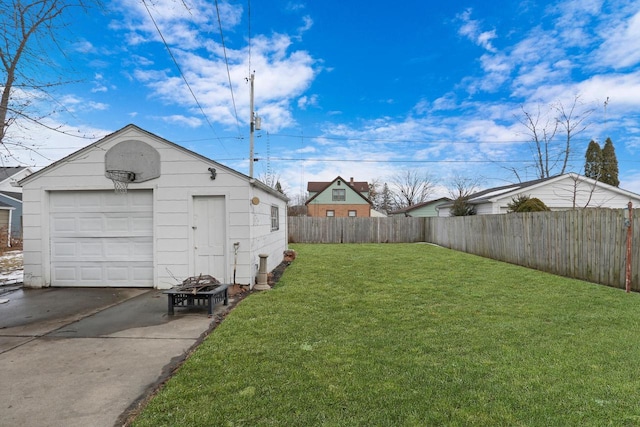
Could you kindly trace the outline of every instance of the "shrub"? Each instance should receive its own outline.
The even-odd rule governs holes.
[[[539,198],[532,198],[526,195],[520,195],[512,199],[512,202],[507,205],[508,209],[508,212],[534,212],[551,211]]]
[[[476,207],[468,202],[468,197],[459,197],[453,201],[453,205],[451,209],[451,216],[468,216],[476,214]]]

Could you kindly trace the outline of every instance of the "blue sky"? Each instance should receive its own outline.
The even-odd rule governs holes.
[[[432,175],[435,182],[434,197],[446,194],[454,175],[478,180],[483,188],[517,181],[537,178],[528,134],[521,122],[524,111],[545,114],[552,105],[569,108],[578,96],[577,112],[592,110],[586,130],[574,137],[569,171],[583,172],[585,147],[592,138],[602,142],[610,136],[616,148],[622,188],[640,193],[640,4],[636,1],[604,1],[594,0],[497,2],[475,1],[298,1],[294,0],[222,1],[200,0],[147,0],[148,12],[141,0],[112,0],[102,14],[94,10],[88,16],[78,11],[61,44],[66,54],[55,59],[66,75],[82,81],[55,89],[57,102],[65,108],[46,119],[51,126],[63,125],[73,135],[89,135],[90,139],[66,136],[27,126],[13,129],[12,138],[37,143],[40,157],[14,150],[14,154],[29,164],[44,166],[132,122],[149,131],[242,172],[248,174],[249,140],[249,74],[255,71],[255,110],[262,120],[262,129],[256,133],[254,176],[262,177],[269,171],[276,175],[292,198],[306,190],[307,181],[330,181],[338,175],[362,181],[389,181],[394,174],[409,169]],[[150,17],[151,14],[170,50],[170,55]],[[191,88],[187,88],[172,55]]]

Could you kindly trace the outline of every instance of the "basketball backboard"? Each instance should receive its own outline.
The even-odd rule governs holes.
[[[108,150],[105,155],[105,174],[109,171],[115,170],[132,172],[134,177],[131,182],[143,182],[160,176],[160,155],[157,150],[146,143],[136,140],[127,140],[119,143]]]

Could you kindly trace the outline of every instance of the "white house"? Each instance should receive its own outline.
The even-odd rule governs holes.
[[[29,287],[66,286],[87,287],[139,287],[170,288],[188,277],[209,274],[222,282],[254,286],[261,254],[267,256],[268,272],[280,264],[287,246],[287,197],[252,178],[132,125],[123,128],[29,176],[20,181],[23,191],[24,243],[24,286]],[[114,185],[121,187],[126,183],[112,181],[107,176],[128,181],[126,192],[115,192]]]
[[[562,175],[487,189],[470,195],[468,203],[475,206],[477,215],[507,213],[509,204],[519,196],[527,196],[540,199],[548,207],[554,211],[581,208],[606,208],[621,209],[627,207],[628,202],[632,202],[634,207],[640,207],[640,195],[573,173],[568,173]],[[450,209],[454,201],[438,206],[438,216],[445,217],[450,216]]]
[[[438,207],[451,201],[451,199],[447,197],[444,197],[436,199],[427,201],[403,208],[389,213],[389,216],[414,217],[434,217],[438,216]]]
[[[13,167],[0,167],[0,192],[22,192],[21,188],[17,184],[19,181],[33,173],[32,169],[28,167],[18,166]]]

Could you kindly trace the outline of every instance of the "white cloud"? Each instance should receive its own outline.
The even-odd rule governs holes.
[[[294,151],[295,153],[300,154],[310,153],[314,153],[318,151],[315,147],[311,146],[308,146],[301,148]]]
[[[604,35],[604,41],[596,53],[597,66],[609,66],[617,70],[637,65],[640,61],[640,11],[612,28],[608,28]]]
[[[479,83],[479,88],[485,91],[492,91],[496,90],[506,82],[510,78],[513,64],[508,56],[500,54],[490,55],[492,54],[485,54],[481,56],[480,60],[482,67],[486,74],[486,75]]]
[[[183,115],[171,115],[162,117],[160,119],[168,123],[177,124],[181,124],[191,128],[196,128],[202,125],[202,120],[198,118],[194,117],[187,117]]]
[[[250,51],[247,45],[234,49],[229,43],[225,49],[209,35],[216,29],[210,28],[208,21],[218,21],[210,2],[200,0],[194,3],[192,14],[184,13],[182,4],[167,0],[162,0],[154,5],[152,10],[179,66],[191,89],[190,91],[175,68],[163,69],[155,66],[155,60],[146,59],[148,54],[137,54],[137,46],[142,40],[138,38],[131,39],[135,69],[133,76],[152,90],[152,97],[160,99],[165,103],[189,108],[193,114],[201,115],[199,103],[211,122],[217,122],[229,127],[236,127],[239,123],[247,124],[249,115],[249,87],[247,80],[249,73],[255,71],[254,106],[263,119],[264,128],[273,132],[293,124],[292,106],[297,104],[301,109],[317,105],[317,95],[304,95],[318,72],[316,62],[307,51],[292,49],[294,39],[289,35],[274,33],[268,36],[256,35],[252,38]],[[144,41],[159,40],[153,34],[156,29],[151,27],[144,7],[134,0],[122,0],[124,4],[134,9],[125,23],[131,34],[144,35]],[[228,33],[232,34],[234,26],[240,22],[242,8],[224,4],[222,12]],[[304,17],[301,31],[306,31],[314,22],[308,17]]]
[[[297,11],[305,9],[305,5],[301,2],[291,1],[289,2],[288,2],[285,8],[286,10],[291,11]]]
[[[90,110],[104,111],[109,109],[109,105],[104,103],[89,101],[89,102],[84,105],[88,107],[89,107]]]
[[[299,98],[297,104],[299,109],[305,110],[310,107],[317,107],[318,105],[318,97],[317,93],[312,95],[308,96],[305,95]]]
[[[217,9],[221,15],[219,22],[215,5],[211,1],[201,0],[194,0],[187,3],[168,0],[159,0],[152,2],[141,2],[134,0],[121,0],[119,5],[122,12],[123,18],[122,22],[112,22],[112,28],[127,31],[128,44],[135,45],[153,41],[161,41],[161,37],[156,28],[156,24],[167,44],[180,46],[184,49],[196,49],[203,45],[206,39],[205,34],[213,32],[219,33],[218,22],[222,23],[224,30],[228,30],[236,26],[240,21],[243,9],[241,5],[232,5],[226,2],[220,2]],[[189,5],[189,10],[184,6]]]
[[[301,19],[303,19],[303,25],[299,27],[297,31],[298,33],[298,37],[300,37],[306,32],[310,29],[311,29],[313,25],[313,21],[311,17],[309,16],[305,16]]]
[[[556,16],[555,23],[556,36],[558,43],[566,47],[573,47],[578,46],[585,47],[594,41],[594,36],[591,27],[593,18],[603,13],[602,12],[603,0],[565,0],[565,1],[554,3],[550,8],[550,12],[552,16]]]
[[[86,54],[91,53],[95,51],[95,48],[92,43],[86,40],[80,40],[73,45],[74,50],[81,53]]]
[[[483,31],[481,29],[481,21],[471,19],[472,9],[469,8],[456,17],[463,22],[458,31],[459,34],[466,37],[479,46],[490,52],[497,52],[491,41],[497,37],[495,30]]]
[[[8,165],[21,165],[39,168],[46,166],[86,146],[103,137],[113,131],[90,127],[77,127],[66,125],[51,118],[46,118],[41,121],[42,125],[38,125],[31,122],[19,121],[9,128],[8,140],[4,150],[0,152],[0,158]]]

